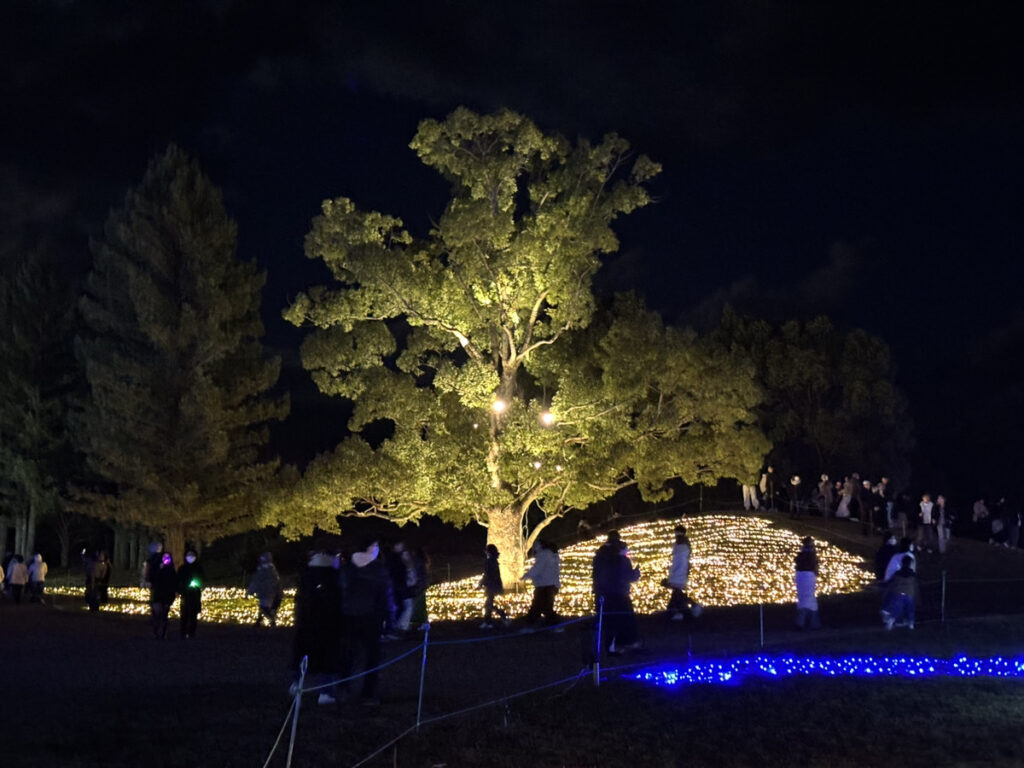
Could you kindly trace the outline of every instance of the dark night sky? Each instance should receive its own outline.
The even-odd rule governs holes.
[[[265,301],[269,340],[290,349],[299,337],[278,318],[287,298],[324,275],[302,255],[302,239],[323,198],[346,194],[365,207],[396,213],[420,233],[443,204],[446,189],[406,148],[421,117],[442,117],[460,103],[483,112],[507,105],[570,137],[616,130],[666,168],[654,187],[659,203],[629,217],[620,229],[623,250],[608,263],[604,285],[638,290],[669,319],[697,323],[716,315],[722,302],[783,316],[818,311],[879,334],[892,345],[923,442],[920,473],[944,481],[946,460],[979,472],[1005,473],[1024,461],[1020,359],[1024,359],[1019,215],[1024,174],[1021,34],[1006,10],[988,4],[708,2],[323,3],[258,0],[76,2],[15,0],[0,9],[0,90],[5,115],[0,125],[0,256],[47,241],[77,274],[88,267],[87,239],[142,174],[150,156],[175,140],[202,162],[240,224],[240,254],[269,270]]]

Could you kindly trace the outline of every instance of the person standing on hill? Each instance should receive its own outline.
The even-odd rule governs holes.
[[[920,502],[919,523],[917,538],[918,549],[932,553],[937,545],[936,541],[937,537],[935,530],[935,521],[933,513],[934,507],[930,494],[923,494]]]
[[[177,596],[177,578],[172,555],[168,553],[159,553],[159,564],[154,570],[150,569],[148,575],[148,582],[150,586],[150,598],[152,627],[155,639],[166,639],[170,610]]]
[[[272,628],[276,626],[277,614],[283,598],[283,591],[282,580],[272,560],[271,552],[264,552],[259,557],[259,565],[247,588],[247,594],[256,596],[258,603],[258,615],[255,623],[257,627],[262,625],[262,621],[266,618],[268,626]]]
[[[477,587],[485,590],[484,619],[480,629],[489,629],[493,627],[492,614],[496,612],[504,624],[508,625],[508,616],[506,611],[499,606],[495,605],[495,598],[503,593],[503,585],[500,574],[499,551],[495,545],[487,544],[485,552],[485,558],[484,573]]]
[[[940,493],[936,499],[933,515],[936,520],[936,528],[938,549],[940,554],[946,554],[951,537],[951,531],[955,516],[950,508],[948,507],[946,497]]]
[[[759,483],[759,488],[762,499],[762,503],[768,510],[774,510],[776,490],[775,483],[776,479],[773,465],[769,465],[762,474]]]
[[[523,576],[523,581],[530,580],[535,585],[531,605],[525,619],[526,623],[525,631],[529,631],[542,622],[549,626],[555,624],[559,621],[554,605],[556,596],[560,586],[560,558],[556,549],[547,540],[539,539],[534,543],[534,563]]]
[[[797,596],[797,611],[796,624],[799,629],[820,629],[820,621],[818,611],[818,602],[816,596],[816,582],[818,574],[818,561],[812,537],[805,537],[802,541],[801,549],[795,560],[795,581]]]
[[[603,614],[604,618],[603,637],[604,650],[609,653],[617,654],[627,649],[639,648],[641,644],[637,637],[637,622],[630,594],[631,584],[640,578],[640,568],[634,566],[629,558],[627,548],[618,531],[612,530],[608,535],[605,543],[597,551],[593,560],[593,589],[596,599],[603,602]]]
[[[202,593],[205,583],[205,574],[195,549],[188,549],[185,556],[185,562],[178,570],[178,591],[181,596],[180,623],[182,638],[189,639],[194,637],[197,629],[198,617],[201,611],[201,601]]]

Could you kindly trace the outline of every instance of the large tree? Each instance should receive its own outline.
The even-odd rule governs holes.
[[[220,192],[184,152],[174,146],[152,160],[140,185],[129,193],[124,206],[111,212],[102,238],[94,244],[94,265],[80,306],[89,329],[78,345],[91,391],[77,432],[90,467],[100,481],[87,497],[92,512],[125,523],[139,523],[163,534],[169,549],[179,558],[187,541],[200,543],[259,524],[261,497],[274,482],[278,461],[267,452],[268,421],[284,417],[287,401],[267,394],[278,378],[279,360],[268,358],[260,340],[264,330],[258,312],[265,276],[253,264],[236,259],[236,225],[225,211]]]
[[[664,493],[669,477],[708,482],[759,464],[768,445],[749,424],[758,393],[748,372],[687,334],[668,329],[635,301],[621,300],[618,313],[592,325],[596,305],[590,284],[603,255],[619,247],[611,222],[651,201],[644,184],[660,170],[648,157],[631,155],[626,141],[612,134],[595,144],[543,134],[531,121],[508,110],[484,116],[459,108],[444,121],[424,120],[410,146],[451,183],[451,200],[427,237],[415,238],[396,217],[358,210],[346,197],[326,201],[306,240],[307,257],[325,261],[337,283],[301,294],[285,315],[293,323],[317,326],[302,346],[303,361],[322,391],[355,401],[350,437],[308,467],[299,502],[288,523],[295,532],[331,526],[339,513],[380,515],[407,522],[429,513],[460,525],[474,520],[488,528],[488,539],[500,548],[506,578],[518,580],[527,548],[552,519],[637,484],[649,499]],[[531,509],[542,517],[531,530],[524,530]]]
[[[55,262],[36,250],[5,263],[0,283],[0,410],[0,498],[16,529],[15,544],[17,551],[28,554],[34,551],[36,528],[42,516],[61,513],[67,485],[74,472],[75,461],[68,429],[68,412],[78,379],[72,347],[75,316],[73,291]],[[65,545],[61,559],[67,559]]]
[[[760,411],[761,421],[774,446],[771,459],[795,472],[859,472],[866,477],[890,476],[901,486],[910,479],[909,459],[914,443],[912,422],[905,397],[895,383],[895,369],[887,343],[860,329],[843,330],[834,326],[828,318],[820,316],[806,322],[791,320],[776,327],[760,319],[740,316],[728,307],[715,334],[718,341],[751,360],[766,397]]]

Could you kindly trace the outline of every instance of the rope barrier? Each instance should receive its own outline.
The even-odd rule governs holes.
[[[565,627],[588,621],[593,617],[586,616],[569,620],[561,623],[533,628],[527,628],[513,632],[474,638],[434,641],[430,644],[434,646],[458,645],[471,644],[512,638],[528,634],[535,634],[546,631],[556,632],[563,631]]]
[[[275,741],[271,748],[266,760],[263,765],[263,768],[268,768],[273,757],[289,724],[295,705],[296,699],[293,697],[281,728]]]
[[[410,656],[419,651],[424,643],[424,641],[420,641],[417,645],[413,647],[407,652],[387,661],[376,667],[368,670],[363,670],[351,676],[333,680],[326,683],[306,688],[299,689],[297,693],[301,694],[313,692],[336,686],[365,676],[379,671],[388,667]]]
[[[522,691],[448,713],[423,720],[419,725],[429,725],[478,710],[490,707],[547,689],[568,683],[575,683],[590,670],[585,669],[578,673],[569,677]],[[418,726],[413,725],[356,763],[352,764],[351,768],[359,768],[397,743],[404,737],[417,730]]]

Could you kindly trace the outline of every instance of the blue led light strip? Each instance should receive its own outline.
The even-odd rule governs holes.
[[[889,677],[917,678],[935,676],[1024,678],[1024,657],[1006,658],[1002,657],[972,658],[964,656],[948,659],[929,657],[894,656],[803,657],[788,655],[773,656],[758,655],[728,660],[706,660],[647,668],[627,677],[660,686],[670,687],[694,684],[736,684],[749,677],[782,678],[804,675],[861,677],[866,678]]]

